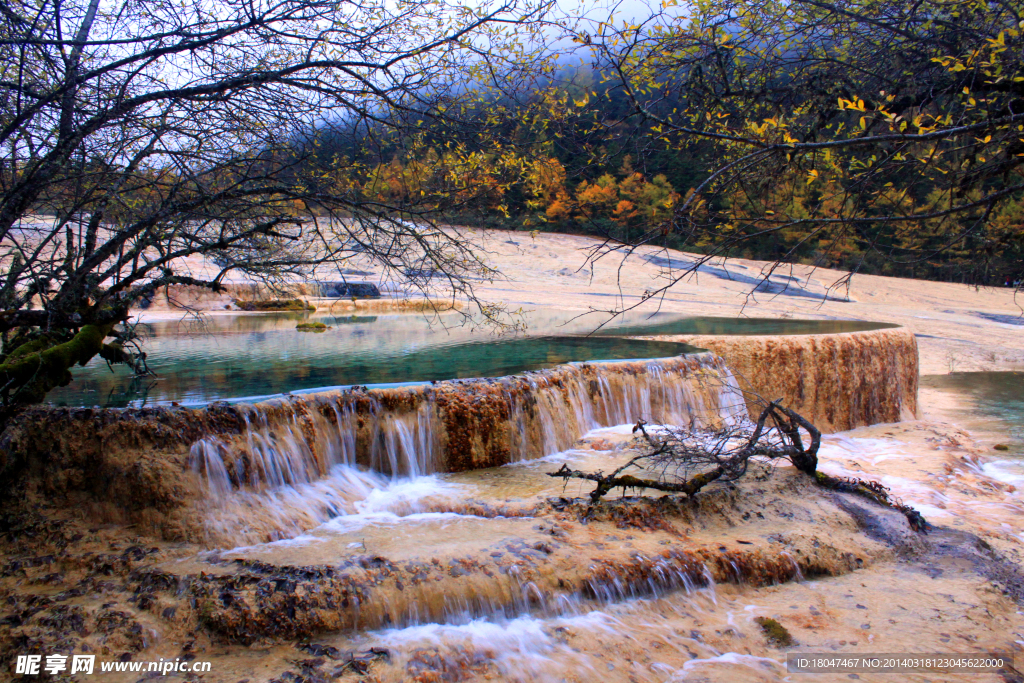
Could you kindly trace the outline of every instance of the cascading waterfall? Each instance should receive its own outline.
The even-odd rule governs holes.
[[[245,427],[240,435],[203,437],[191,446],[193,468],[205,475],[211,495],[219,497],[233,490],[264,490],[310,483],[323,477],[336,466],[364,465],[372,470],[394,476],[416,476],[436,472],[435,456],[438,421],[434,407],[428,398],[412,411],[397,413],[389,412],[371,395],[341,392],[332,401],[330,395],[316,397],[312,400],[277,401],[241,407]],[[368,404],[359,411],[358,401],[352,398],[361,398]],[[360,432],[370,432],[372,439],[360,438]],[[365,462],[358,461],[361,450],[366,454]]]
[[[242,534],[243,539],[289,537],[340,514],[351,513],[360,495],[403,478],[494,466],[541,457],[568,449],[580,436],[593,429],[640,421],[704,429],[745,419],[748,413],[735,379],[721,359],[706,353],[665,359],[569,364],[541,371],[495,379],[461,380],[414,386],[348,389],[294,396],[234,408],[242,413],[240,433],[209,434],[191,445],[191,466],[207,482],[210,517],[221,530],[237,525],[254,528],[255,534]],[[416,505],[404,505],[405,512],[417,511]]]
[[[636,362],[570,365],[576,372],[557,370],[538,373],[529,377],[529,394],[525,402],[536,406],[533,438],[515,438],[512,460],[528,460],[564,450],[583,434],[592,429],[636,422],[641,419],[656,423],[705,428],[717,423],[732,424],[747,417],[746,406],[734,376],[721,362],[703,360],[695,365],[692,357]],[[522,436],[530,433],[529,411],[516,404],[513,410],[517,429]]]
[[[24,412],[6,431],[3,447],[7,464],[35,463],[24,471],[41,493],[56,500],[84,500],[102,507],[104,518],[137,524],[168,539],[207,539],[194,508],[241,493],[257,493],[324,480],[335,467],[345,464],[389,476],[486,468],[563,451],[590,428],[640,419],[687,425],[692,417],[712,423],[745,413],[726,361],[747,388],[761,395],[782,398],[826,433],[912,417],[917,407],[917,343],[913,333],[900,328],[866,332],[788,337],[699,337],[700,345],[715,352],[647,362],[599,362],[560,366],[543,371],[489,380],[448,381],[416,386],[358,388],[296,395],[251,405],[217,402],[201,407],[162,405],[120,409],[42,407]],[[86,472],[88,476],[65,476],[64,471]]]
[[[384,415],[380,417],[379,438],[373,439],[370,466],[375,471],[388,472],[393,475],[402,474],[410,476],[418,476],[435,472],[436,466],[437,417],[434,405],[429,400],[422,403],[414,415]],[[354,445],[352,424],[339,426],[339,432],[347,430],[347,434],[341,437],[350,439]]]
[[[40,412],[18,438],[35,449],[29,463],[46,475],[31,480],[42,494],[52,495],[50,486],[92,487],[74,496],[86,518],[133,523],[131,535],[158,532],[176,544],[164,558],[123,564],[144,622],[161,613],[173,633],[188,629],[223,641],[308,643],[336,637],[338,631],[420,626],[446,633],[455,627],[481,628],[488,635],[475,656],[486,662],[504,656],[505,642],[492,634],[515,632],[516,624],[557,619],[535,629],[577,651],[581,642],[555,623],[592,618],[608,602],[608,614],[623,615],[624,601],[683,593],[702,596],[698,607],[685,606],[685,619],[730,640],[754,635],[729,612],[713,623],[716,584],[739,583],[754,587],[853,571],[878,559],[888,562],[904,521],[886,527],[887,543],[865,538],[836,497],[815,495],[814,481],[789,468],[752,486],[715,486],[689,501],[671,496],[587,506],[584,487],[568,489],[547,476],[561,462],[589,472],[625,464],[642,447],[617,426],[643,420],[692,428],[698,440],[704,430],[748,419],[736,381],[722,358],[704,354],[656,360],[578,363],[507,377],[400,386],[357,387],[288,396],[251,405],[222,403],[123,410],[65,409]],[[861,414],[893,415],[876,409],[887,372],[872,369],[861,384]],[[706,654],[693,630],[681,658]],[[644,600],[637,613],[645,622],[665,607]],[[643,638],[627,665],[657,649]],[[780,376],[799,375],[801,361],[790,361],[792,368],[771,371]],[[770,385],[751,383],[762,395],[779,396]],[[735,607],[732,591],[724,591],[723,611]],[[848,375],[834,379],[838,390],[854,383]],[[445,645],[461,663],[462,643]],[[413,674],[396,652],[396,671]],[[605,676],[603,665],[586,673],[595,680]],[[194,557],[183,540],[205,548]],[[477,468],[486,471],[437,476]]]

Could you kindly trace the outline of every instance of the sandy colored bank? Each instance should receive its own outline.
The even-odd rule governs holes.
[[[900,324],[901,331],[879,330],[869,345],[802,339],[688,338],[726,357],[752,386],[769,384],[814,407],[850,399],[850,381],[866,375],[890,392],[863,393],[871,402],[814,415],[837,432],[825,436],[819,468],[830,475],[875,480],[924,514],[932,525],[928,535],[912,531],[901,514],[845,493],[826,491],[788,466],[709,488],[691,500],[613,501],[598,510],[576,500],[588,490],[546,476],[562,464],[609,472],[642,448],[628,426],[597,429],[544,458],[434,477],[389,479],[354,467],[304,487],[228,492],[230,506],[212,504],[209,513],[245,540],[263,518],[322,500],[334,506],[328,520],[236,547],[208,547],[152,534],[141,516],[134,523],[79,504],[54,505],[46,490],[72,490],[91,473],[73,462],[54,468],[50,489],[30,483],[6,504],[0,547],[0,666],[21,652],[90,651],[105,659],[195,658],[214,662],[209,682],[316,683],[331,681],[795,681],[785,667],[786,651],[849,653],[1014,653],[1024,659],[1024,503],[1014,481],[993,469],[1000,424],[978,421],[972,407],[947,391],[917,390],[917,376],[960,370],[1024,368],[1024,328],[1013,292],[858,275],[842,290],[832,287],[844,274],[798,266],[773,275],[774,293],[751,293],[766,264],[732,259],[708,264],[644,306],[695,315],[867,320]],[[591,262],[595,241],[576,236],[477,231],[468,233],[507,280],[478,283],[477,294],[511,308],[616,311],[667,282],[666,264],[686,264],[690,256],[648,248],[622,259],[619,252]],[[1016,681],[1021,675],[1006,667],[1001,674],[901,674],[899,680]],[[808,681],[894,681],[889,673],[807,675]],[[148,461],[132,476],[160,476],[160,467],[187,467],[183,449],[179,461]],[[774,640],[759,624],[768,617],[783,628],[791,642]],[[840,415],[870,415],[873,425],[850,429]],[[173,441],[182,435],[154,428],[153,437]],[[167,490],[169,501],[195,493]],[[917,346],[920,370],[907,352]],[[110,677],[134,683],[139,676]]]

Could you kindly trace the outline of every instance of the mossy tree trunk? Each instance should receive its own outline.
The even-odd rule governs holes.
[[[0,410],[0,432],[5,427],[8,420],[27,405],[41,402],[52,389],[68,384],[73,379],[70,371],[76,364],[83,366],[99,354],[112,362],[127,362],[129,357],[118,344],[104,342],[115,326],[113,322],[102,324],[87,324],[72,333],[69,339],[61,342],[44,335],[21,343],[4,356],[0,368],[0,398],[3,406]]]

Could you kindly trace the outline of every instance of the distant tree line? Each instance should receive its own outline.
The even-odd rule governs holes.
[[[766,258],[770,269],[791,261],[868,272],[994,285],[1020,281],[1024,268],[1024,49],[1022,0],[663,0],[637,20],[568,17],[553,0],[497,0],[472,6],[445,0],[211,0],[118,0],[10,0],[0,4],[0,424],[72,379],[71,369],[96,357],[147,371],[129,318],[132,307],[172,284],[218,289],[235,276],[273,284],[314,275],[343,278],[350,261],[371,259],[385,275],[474,302],[477,313],[497,324],[510,324],[502,307],[477,298],[473,283],[501,277],[469,237],[446,224],[577,232],[601,237],[588,257],[623,256],[642,244],[674,247],[704,255]],[[555,37],[571,38],[590,67],[570,68],[548,46]],[[661,295],[690,273],[673,269],[641,301]]]
[[[702,253],[821,265],[850,271],[998,286],[1020,282],[1024,268],[1024,78],[1021,3],[976,0],[903,2],[799,0],[784,5],[760,0],[715,0],[699,3],[663,3],[640,22],[576,23],[569,31],[591,58],[590,65],[551,73],[542,87],[501,103],[520,114],[503,120],[503,137],[518,142],[516,159],[480,147],[474,194],[449,217],[472,225],[584,233],[608,239],[610,245],[656,244]],[[430,129],[415,141],[390,138],[374,151],[387,161],[364,178],[369,190],[422,191],[423,166],[445,161],[444,147],[489,123],[484,109],[466,130]],[[329,134],[321,140],[327,150],[368,147]],[[416,182],[405,184],[411,166]]]

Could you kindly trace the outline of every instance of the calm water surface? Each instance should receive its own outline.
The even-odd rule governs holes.
[[[1001,451],[1024,458],[1024,372],[1005,371],[1001,372],[959,372],[946,375],[930,375],[921,377],[921,386],[956,394],[967,405],[967,420],[991,435],[992,439],[1008,446],[1010,451]]]
[[[154,376],[135,380],[124,366],[111,369],[99,357],[84,368],[73,370],[74,382],[47,397],[56,405],[118,407],[178,403],[190,405],[235,398],[252,398],[325,387],[503,376],[574,361],[668,357],[695,350],[683,344],[614,338],[625,334],[794,334],[850,331],[883,327],[869,322],[695,318],[675,314],[633,315],[592,333],[604,318],[593,315],[572,319],[576,314],[563,311],[540,311],[529,314],[527,335],[504,336],[462,325],[459,314],[447,314],[430,320],[422,315],[336,316],[328,314],[275,313],[256,315],[209,316],[200,323],[190,319],[140,324],[139,328]],[[297,332],[295,324],[312,321],[325,323],[333,328],[324,332]]]

